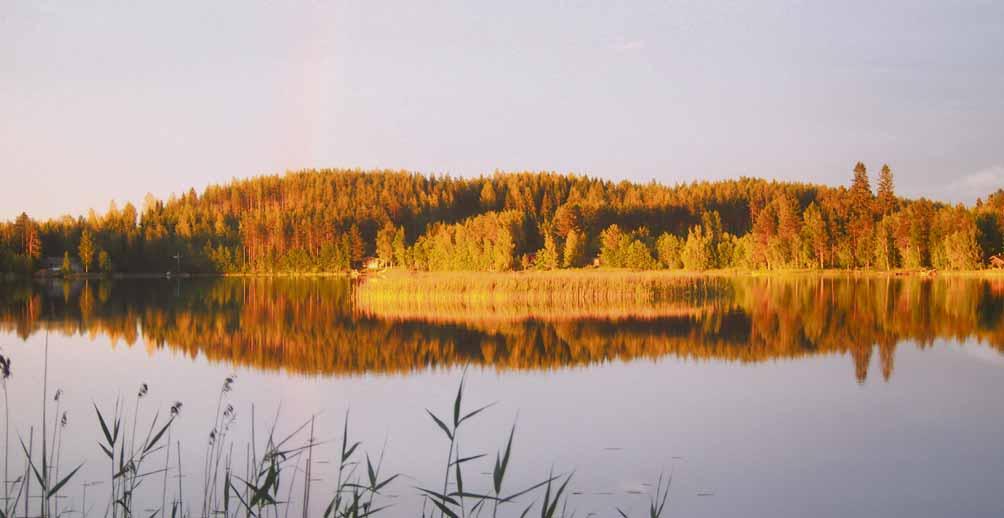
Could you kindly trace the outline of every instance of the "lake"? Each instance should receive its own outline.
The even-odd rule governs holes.
[[[184,403],[171,433],[171,461],[164,477],[165,451],[151,454],[149,479],[136,494],[137,509],[154,510],[174,498],[179,481],[192,515],[201,513],[202,472],[219,408],[234,406],[223,453],[244,460],[254,421],[258,443],[273,421],[282,436],[314,418],[316,447],[312,449],[310,514],[321,515],[336,483],[344,418],[349,414],[349,433],[387,474],[403,474],[383,490],[387,516],[416,516],[424,505],[416,486],[441,489],[449,442],[426,409],[449,421],[460,380],[465,378],[464,409],[495,404],[463,425],[462,456],[489,455],[465,464],[466,491],[489,491],[495,457],[517,423],[506,487],[515,492],[555,474],[573,473],[567,505],[578,516],[644,515],[661,474],[673,476],[666,516],[706,517],[737,516],[1004,516],[1004,403],[1004,279],[792,275],[691,278],[631,300],[560,303],[381,298],[350,279],[245,278],[0,283],[0,346],[13,365],[7,384],[11,419],[10,472],[24,472],[23,457],[16,436],[38,440],[45,376],[48,419],[67,413],[58,453],[63,473],[84,462],[58,504],[62,510],[103,517],[108,506],[110,462],[97,445],[103,438],[93,404],[111,415],[117,402],[130,416],[137,407],[141,431],[159,410],[162,421],[175,401]],[[281,497],[299,501],[307,462],[301,455],[280,483]],[[543,495],[537,491],[499,514],[515,516]],[[137,391],[145,382],[149,391],[137,404]],[[233,377],[231,389],[220,397],[225,378]],[[180,480],[175,458],[179,444],[182,467]]]

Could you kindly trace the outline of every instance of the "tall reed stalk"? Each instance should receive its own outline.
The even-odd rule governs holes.
[[[9,440],[9,400],[7,388],[7,382],[11,375],[11,360],[0,353],[0,390],[2,388],[4,404],[4,440],[3,447],[4,451],[3,468],[3,504],[0,508],[6,516],[11,514],[11,500],[10,496],[11,482],[9,478],[9,457],[10,453]]]
[[[117,401],[111,419],[107,419],[95,403],[94,407],[105,442],[98,445],[111,463],[111,478],[110,499],[107,513],[113,517],[134,515],[134,497],[141,484],[149,477],[160,473],[160,469],[148,472],[143,470],[144,464],[163,447],[160,443],[174,423],[177,413],[173,407],[167,420],[161,424],[159,411],[151,420],[148,429],[143,436],[139,431],[137,417],[133,416],[133,435],[131,439],[126,439],[126,426],[122,423],[129,417],[120,413],[121,404]],[[139,390],[135,407],[138,414],[140,408],[139,401],[147,395],[148,387],[144,382]],[[127,450],[127,442],[132,443]]]
[[[31,493],[31,480],[33,476],[40,488],[38,517],[47,518],[52,515],[53,503],[59,492],[82,467],[82,462],[65,477],[61,479],[54,479],[54,469],[52,465],[52,460],[49,456],[50,446],[56,448],[50,442],[47,432],[48,424],[48,335],[46,334],[44,349],[44,359],[42,391],[42,418],[40,439],[41,443],[41,455],[37,466],[34,459],[34,427],[30,428],[27,446],[23,438],[19,439],[25,456],[26,462],[25,474],[22,479],[25,517],[29,515],[29,504],[32,498]],[[54,430],[58,429],[60,420],[58,410],[53,425]],[[14,506],[10,506],[10,516],[14,514]],[[56,396],[55,400],[58,408],[60,398]],[[52,441],[56,440],[55,433]]]
[[[552,470],[546,479],[521,490],[503,495],[502,487],[506,473],[510,466],[513,436],[515,432],[515,425],[511,428],[505,450],[496,453],[496,459],[492,474],[492,487],[486,491],[472,491],[465,487],[464,470],[471,463],[487,456],[486,454],[460,455],[459,438],[463,424],[494,405],[494,403],[482,406],[468,412],[463,411],[463,398],[466,376],[462,376],[452,407],[452,420],[448,423],[426,408],[427,413],[446,437],[449,445],[447,461],[445,466],[443,489],[439,492],[421,487],[417,488],[438,511],[441,518],[464,518],[469,515],[478,516],[491,503],[493,517],[497,515],[501,506],[515,502],[519,498],[541,488],[545,489],[540,508],[542,518],[553,518],[564,514],[554,514],[559,511],[558,503],[563,500],[567,503],[567,488],[573,475],[555,475]],[[519,516],[524,516],[536,505],[532,502]],[[553,489],[552,484],[563,477],[565,482]],[[452,476],[454,491],[449,491]],[[465,503],[469,500],[473,503],[469,506]]]
[[[208,516],[215,492],[221,462],[222,448],[217,448],[218,444],[223,444],[230,426],[236,417],[234,407],[228,404],[224,409],[223,404],[226,396],[232,389],[235,379],[234,375],[225,379],[218,396],[213,428],[210,432],[204,464],[203,475],[203,497],[202,516]]]

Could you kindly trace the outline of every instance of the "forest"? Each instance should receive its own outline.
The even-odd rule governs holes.
[[[545,172],[502,173],[474,178],[430,176],[404,171],[309,170],[238,180],[162,200],[147,195],[140,210],[129,202],[120,208],[113,201],[105,212],[38,221],[26,213],[0,224],[0,273],[29,276],[44,268],[69,273],[219,273],[299,274],[344,272],[366,266],[395,266],[424,271],[492,271],[545,270],[590,267],[702,270],[728,268],[767,270],[800,269],[912,269],[975,270],[988,267],[1004,246],[1004,190],[998,190],[970,207],[896,196],[891,168],[882,165],[874,190],[866,166],[858,162],[846,187],[745,178],[677,184],[617,182],[577,175]]]

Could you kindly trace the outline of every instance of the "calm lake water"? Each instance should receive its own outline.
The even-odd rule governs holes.
[[[279,430],[290,431],[317,413],[316,434],[328,442],[314,451],[312,514],[320,514],[330,494],[345,412],[350,411],[350,432],[375,459],[385,447],[384,472],[405,474],[388,488],[389,516],[415,516],[422,505],[414,486],[440,487],[448,444],[424,409],[447,416],[465,367],[468,408],[498,402],[473,420],[462,440],[463,454],[490,453],[483,464],[471,465],[467,489],[488,490],[494,452],[503,447],[511,424],[518,421],[509,487],[515,489],[546,478],[548,471],[575,472],[569,506],[578,515],[616,516],[615,505],[634,517],[647,513],[647,496],[661,473],[674,474],[667,516],[912,516],[1004,516],[1004,281],[949,279],[867,279],[802,277],[697,280],[642,307],[550,308],[535,319],[533,308],[422,308],[367,305],[349,280],[188,279],[100,282],[0,283],[0,347],[14,362],[8,385],[12,428],[25,437],[41,420],[42,382],[48,341],[48,395],[61,388],[60,411],[68,412],[60,462],[69,467],[86,462],[60,506],[102,517],[108,502],[108,485],[89,486],[84,503],[82,483],[107,479],[110,464],[97,447],[101,434],[91,402],[110,410],[118,397],[131,410],[142,382],[150,388],[140,407],[141,423],[178,400],[184,404],[171,441],[181,441],[184,492],[198,496],[200,471],[224,378],[236,377],[226,398],[238,415],[230,436],[243,453],[253,414],[260,431],[280,412]],[[161,504],[160,478],[137,497],[151,510]],[[11,444],[11,471],[24,465]],[[172,466],[167,483],[177,487],[177,470]],[[193,496],[190,505],[197,513],[201,500]]]

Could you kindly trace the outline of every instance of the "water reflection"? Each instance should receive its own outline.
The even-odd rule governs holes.
[[[892,377],[897,345],[907,340],[923,349],[937,339],[978,340],[1004,354],[1004,281],[951,278],[864,278],[800,276],[789,278],[720,278],[692,280],[632,304],[549,307],[466,306],[455,303],[384,301],[377,304],[353,295],[360,289],[347,279],[306,280],[246,278],[5,283],[0,291],[0,331],[12,332],[24,339],[44,329],[69,335],[104,335],[130,346],[142,342],[149,348],[167,348],[229,364],[310,375],[352,375],[371,372],[396,373],[473,363],[497,369],[556,369],[621,360],[654,359],[669,355],[690,359],[753,362],[826,354],[850,357],[857,382],[866,381],[873,356],[877,353],[883,379]]]

